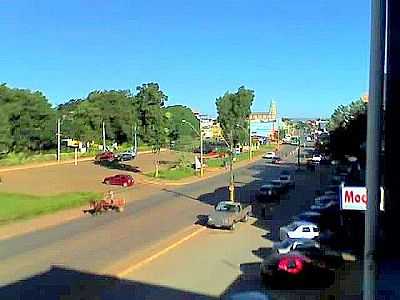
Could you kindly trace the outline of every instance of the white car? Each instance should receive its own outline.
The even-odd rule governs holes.
[[[284,240],[288,238],[296,238],[313,239],[318,237],[320,232],[319,226],[313,223],[302,221],[295,221],[287,226],[281,227],[280,230],[280,240]]]
[[[281,182],[286,185],[289,186],[293,187],[295,184],[295,182],[292,176],[293,175],[282,174],[279,179],[280,181]]]
[[[322,158],[322,156],[320,155],[313,155],[312,160],[312,162],[319,163],[321,162]]]
[[[276,157],[276,153],[274,152],[268,152],[262,157],[265,159],[272,159]]]

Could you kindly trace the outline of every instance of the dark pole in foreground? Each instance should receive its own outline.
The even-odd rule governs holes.
[[[366,178],[368,203],[365,215],[365,240],[364,255],[363,300],[375,299],[376,293],[376,277],[377,273],[376,258],[376,241],[380,193],[380,155],[381,151],[382,109],[383,100],[384,80],[385,42],[386,6],[386,0],[372,0],[371,13],[371,38],[370,61],[369,99],[368,108],[367,143],[367,151]]]

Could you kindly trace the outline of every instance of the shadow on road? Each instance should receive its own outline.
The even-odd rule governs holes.
[[[106,162],[94,163],[102,167],[109,168],[107,169],[119,170],[129,172],[137,173],[141,173],[143,171],[138,167],[116,161],[112,162],[108,162],[104,161]]]
[[[78,299],[83,300],[129,300],[133,299],[137,300],[162,299],[218,299],[209,296],[182,290],[135,281],[121,279],[114,277],[84,272],[59,266],[52,266],[48,271],[0,288],[0,299],[5,300],[23,299],[26,300],[74,300]]]

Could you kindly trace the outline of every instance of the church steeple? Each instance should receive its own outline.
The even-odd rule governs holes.
[[[277,108],[276,103],[273,99],[270,104],[269,111],[269,113],[272,119],[276,119],[277,115]]]

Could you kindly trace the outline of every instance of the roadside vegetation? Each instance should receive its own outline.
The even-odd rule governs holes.
[[[195,155],[191,153],[180,152],[180,155],[176,164],[173,166],[163,170],[160,170],[158,178],[168,180],[179,180],[187,178],[198,175],[194,169],[193,159]],[[224,168],[226,160],[226,167],[229,167],[229,157],[224,158],[215,158],[205,159],[205,163],[207,166],[204,171],[207,172],[207,168]],[[252,156],[255,158],[263,154],[267,151],[270,151],[276,148],[276,145],[272,144],[263,145],[258,149],[253,152]],[[245,161],[249,159],[249,152],[243,152],[236,156],[235,163],[242,161]],[[149,172],[144,175],[151,177],[155,177],[153,172]]]
[[[66,193],[48,196],[37,196],[13,193],[0,193],[0,201],[1,205],[0,216],[0,225],[3,225],[12,222],[31,218],[42,215],[48,214],[65,209],[70,208],[78,207],[90,202],[88,201],[99,199],[102,194],[90,192],[81,192],[79,193]]]

